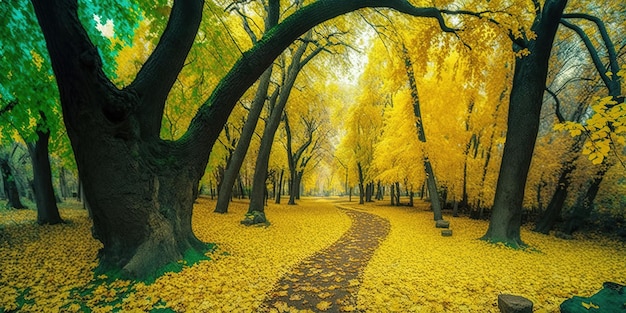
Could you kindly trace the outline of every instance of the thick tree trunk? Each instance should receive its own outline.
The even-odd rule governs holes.
[[[36,132],[38,137],[35,143],[29,143],[27,144],[31,159],[34,176],[33,186],[37,209],[37,220],[38,224],[57,224],[63,222],[59,214],[57,203],[52,183],[52,176],[48,153],[49,133],[48,131],[39,130]]]
[[[395,206],[396,205],[395,202],[396,198],[395,197],[395,189],[394,184],[391,184],[390,191],[390,204],[391,206]]]
[[[541,108],[553,42],[567,0],[549,0],[544,3],[543,11],[537,13],[532,29],[536,34],[536,40],[523,42],[526,47],[515,45],[515,51],[525,48],[529,49],[530,55],[517,59],[516,62],[510,99],[507,134],[496,190],[493,208],[488,230],[482,239],[492,242],[501,242],[514,247],[525,246],[520,236],[521,219],[525,185],[539,126]]]
[[[28,208],[21,202],[16,181],[8,161],[8,157],[2,156],[0,158],[0,169],[2,176],[4,190],[8,200],[7,205],[9,208],[22,209]]]

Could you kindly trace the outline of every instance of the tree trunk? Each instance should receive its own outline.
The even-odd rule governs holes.
[[[357,164],[359,179],[359,204],[364,204],[365,191],[364,188],[363,176],[361,164],[359,161]]]
[[[434,220],[443,220],[440,199],[437,191],[437,187],[432,167],[428,158],[425,158],[424,161],[427,177],[427,183],[428,191],[430,196],[431,206],[433,210],[434,216]]]
[[[279,178],[277,191],[275,195],[275,202],[276,204],[280,204],[281,198],[281,194],[283,186],[284,173],[284,169],[281,169],[280,176]]]
[[[269,67],[260,78],[255,97],[242,130],[241,134],[234,152],[224,174],[224,178],[219,187],[218,198],[214,212],[219,213],[226,213],[228,208],[234,183],[244,161],[249,146],[253,136],[258,121],[265,103],[271,79],[272,67]]]
[[[60,194],[63,199],[67,199],[70,195],[68,185],[67,183],[66,172],[65,168],[62,165],[59,169],[59,184]]]
[[[547,234],[551,231],[561,215],[562,208],[567,197],[567,192],[570,185],[570,181],[569,176],[575,167],[574,164],[569,164],[562,170],[557,183],[556,189],[546,209],[533,230],[540,233]]]
[[[21,202],[16,181],[9,164],[8,156],[1,155],[0,158],[0,168],[2,176],[4,190],[8,201],[6,206],[10,208],[21,209],[27,209],[27,207]]]
[[[377,183],[377,189],[376,196],[376,200],[383,200],[383,192],[382,185],[380,180],[378,180]]]
[[[296,174],[296,182],[295,187],[296,185],[295,196],[296,200],[300,200],[300,197],[303,189],[302,188],[302,183],[303,171],[298,171]]]
[[[603,164],[604,168],[598,171],[594,177],[590,182],[586,192],[580,195],[574,206],[571,214],[566,221],[564,229],[564,233],[571,235],[582,226],[590,215],[593,208],[593,203],[598,192],[601,183],[608,168],[605,164]]]
[[[395,202],[396,198],[395,197],[395,189],[394,184],[391,184],[390,191],[390,204],[391,206],[395,206],[396,205]]]
[[[416,120],[416,130],[420,141],[426,143],[426,137],[423,123],[421,115],[419,96],[414,72],[411,59],[406,48],[403,43],[403,53],[405,68],[409,82],[413,104],[413,109]],[[442,220],[441,205],[437,190],[435,175],[427,155],[424,155],[424,165],[427,178],[427,185],[431,201],[431,205],[434,215],[434,220]]]
[[[537,39],[524,41],[523,46],[513,44],[516,51],[527,48],[531,55],[516,59],[514,75],[510,98],[507,135],[496,189],[495,199],[488,230],[482,239],[492,242],[501,242],[514,247],[525,246],[520,236],[521,219],[525,185],[539,126],[541,108],[553,42],[567,0],[549,0],[544,3],[543,12],[538,12],[532,27]]]
[[[396,205],[399,206],[401,205],[400,201],[400,197],[401,193],[400,186],[399,182],[395,182],[395,187],[396,191],[395,193],[396,201]]]
[[[48,153],[49,131],[37,130],[37,138],[36,142],[27,144],[31,159],[34,176],[33,186],[37,209],[37,220],[38,224],[57,224],[63,222],[59,214],[57,203],[52,183],[52,176]]]

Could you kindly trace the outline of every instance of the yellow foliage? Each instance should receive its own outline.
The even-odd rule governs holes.
[[[94,280],[108,277],[93,277],[97,251],[102,245],[90,237],[90,223],[85,210],[61,209],[61,215],[70,223],[53,226],[39,226],[34,223],[36,212],[32,210],[3,211],[0,215],[0,308],[25,311],[80,312],[86,307],[95,312],[144,312],[154,308],[169,308],[177,312],[254,312],[274,288],[277,281],[300,261],[335,242],[349,227],[350,219],[327,202],[304,199],[298,207],[271,205],[265,210],[273,225],[267,228],[245,227],[238,223],[247,208],[246,202],[233,202],[227,215],[212,214],[213,202],[202,198],[194,211],[193,228],[201,240],[217,242],[219,249],[211,255],[212,260],[201,262],[178,273],[165,274],[150,285],[119,280],[98,285]],[[391,232],[378,249],[359,280],[350,280],[349,285],[360,288],[357,306],[328,302],[326,292],[320,292],[319,302],[311,303],[312,309],[332,311],[411,312],[498,312],[495,302],[499,293],[521,294],[531,299],[539,312],[557,312],[559,303],[573,295],[587,296],[596,292],[604,281],[622,281],[626,274],[622,265],[626,255],[626,246],[606,240],[596,241],[585,238],[568,241],[523,230],[522,236],[535,250],[519,251],[488,244],[476,239],[485,232],[487,222],[449,217],[454,233],[454,237],[442,237],[432,224],[432,214],[423,208],[411,209],[370,205],[365,209],[391,221]],[[300,312],[286,303],[271,307],[270,312]],[[93,289],[92,295],[83,297],[73,291]],[[19,309],[17,300],[21,297],[28,302]],[[337,274],[326,273],[329,279],[337,278]],[[122,299],[121,303],[114,304],[114,299]]]
[[[370,211],[391,221],[391,232],[376,252],[365,271],[358,299],[358,308],[366,308],[368,312],[499,312],[496,304],[498,293],[509,293],[522,295],[534,301],[535,311],[558,312],[560,303],[574,295],[589,296],[597,292],[605,280],[623,282],[626,272],[622,265],[626,255],[626,248],[623,244],[606,240],[596,241],[578,237],[573,241],[563,240],[522,229],[522,237],[534,249],[523,251],[490,244],[477,239],[483,235],[487,227],[487,222],[463,218],[447,217],[454,232],[453,237],[442,237],[439,231],[433,227],[432,213],[423,208],[409,210],[405,208],[372,206]]]

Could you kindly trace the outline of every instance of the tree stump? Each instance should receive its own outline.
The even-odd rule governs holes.
[[[442,236],[447,237],[452,236],[452,230],[450,229],[444,229],[446,230],[442,230],[441,233]]]
[[[532,313],[533,309],[533,302],[521,296],[506,294],[500,294],[498,297],[498,307],[501,313]]]
[[[437,220],[436,223],[436,228],[449,228],[450,223],[448,222],[450,221],[442,220]]]

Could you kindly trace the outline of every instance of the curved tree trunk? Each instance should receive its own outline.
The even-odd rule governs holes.
[[[564,204],[567,197],[567,191],[570,185],[570,181],[568,175],[573,171],[574,165],[572,164],[562,171],[558,181],[556,189],[545,211],[537,223],[533,231],[545,234],[549,233],[557,222],[560,216]]]
[[[35,143],[29,143],[27,144],[31,159],[34,176],[33,186],[37,209],[37,220],[38,224],[57,224],[63,222],[59,214],[57,203],[52,183],[52,176],[48,152],[49,132],[39,130],[36,132],[38,137]]]
[[[536,39],[531,41],[524,41],[523,46],[514,44],[516,51],[525,48],[529,49],[530,55],[517,59],[516,61],[509,106],[508,127],[502,160],[498,178],[493,208],[488,230],[482,239],[492,242],[501,242],[514,247],[525,246],[520,236],[522,205],[526,180],[532,157],[540,120],[540,114],[552,46],[562,13],[568,0],[547,0],[543,7],[543,11],[537,6],[537,14],[532,29],[536,34]]]

